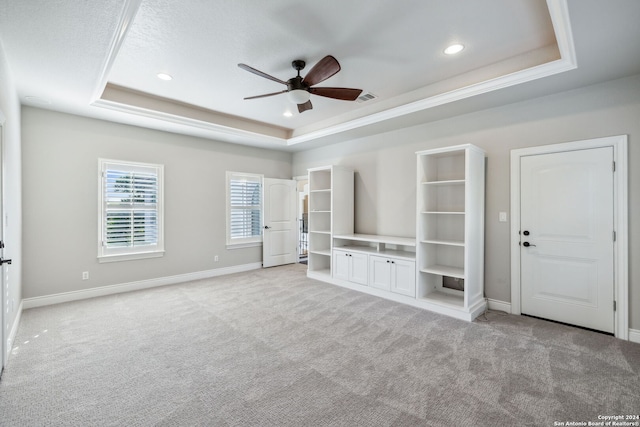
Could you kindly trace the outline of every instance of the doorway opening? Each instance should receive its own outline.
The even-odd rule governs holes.
[[[308,205],[309,193],[308,176],[301,176],[295,178],[297,182],[298,198],[298,211],[297,215],[298,219],[298,262],[302,264],[307,264],[308,256]]]

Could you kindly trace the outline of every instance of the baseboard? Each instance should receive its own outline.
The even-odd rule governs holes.
[[[21,317],[23,309],[23,302],[21,301],[18,308],[11,330],[7,339],[7,344],[5,357],[4,361],[4,365],[6,368],[9,358],[9,356],[13,347],[14,342],[17,334],[19,325],[21,320]]]
[[[235,266],[202,271],[139,281],[87,289],[44,296],[23,299],[22,304],[24,309],[32,308],[79,300],[150,288],[181,283],[196,280],[243,272],[262,268],[261,262],[256,263],[246,264]]]
[[[506,302],[498,300],[487,298],[488,304],[488,308],[491,310],[502,311],[510,314],[511,312],[511,303]]]
[[[640,330],[630,328],[629,331],[628,335],[629,341],[636,343],[640,343]]]

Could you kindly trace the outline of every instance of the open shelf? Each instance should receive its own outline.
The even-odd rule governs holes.
[[[471,318],[478,313],[483,304],[484,256],[484,203],[485,155],[483,151],[470,144],[455,146],[417,152],[417,237],[419,244],[416,249],[417,277],[417,300],[447,308],[449,312],[458,310],[468,313]]]
[[[332,267],[332,234],[338,232],[346,233],[353,232],[353,218],[354,188],[353,181],[354,173],[352,169],[333,165],[309,169],[309,211],[308,234],[309,238],[308,247],[309,252],[308,267],[308,274],[316,278],[323,275],[327,279],[331,279]]]
[[[426,181],[421,183],[424,185],[428,185],[432,186],[441,185],[464,185],[467,181],[463,179],[459,179],[457,180],[450,180],[430,181]]]
[[[307,252],[314,254],[322,255],[327,256],[331,256],[331,250],[329,249],[325,249],[323,250],[310,250]]]
[[[333,244],[334,248],[346,249],[355,252],[393,257],[414,261],[415,259],[415,252],[416,242],[414,238],[380,235],[358,234],[349,234],[345,235],[333,235]]]
[[[419,297],[419,299],[428,302],[433,303],[450,305],[459,308],[464,308],[464,300],[463,295],[455,295],[439,291],[433,291],[428,294],[424,296]]]
[[[440,275],[445,276],[455,277],[463,279],[465,278],[465,272],[463,268],[453,266],[434,264],[421,268],[420,272],[425,273]]]
[[[446,245],[453,246],[460,246],[464,247],[465,243],[464,240],[450,240],[434,239],[431,239],[427,240],[422,240],[421,243],[428,244]]]

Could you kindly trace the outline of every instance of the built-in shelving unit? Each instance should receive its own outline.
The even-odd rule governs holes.
[[[354,221],[354,170],[347,168],[333,165],[324,167],[309,169],[309,215],[308,232],[309,236],[308,267],[308,276],[324,280],[331,277],[332,243],[332,234],[337,233],[353,233]]]
[[[309,169],[309,241],[308,276],[317,279],[384,298],[470,321],[482,313],[486,306],[483,287],[484,245],[484,152],[472,144],[417,152],[417,224],[415,237],[402,237],[354,233],[354,171],[345,167],[331,166]]]
[[[484,185],[485,153],[477,147],[471,144],[417,152],[417,235],[416,266],[417,281],[416,298],[438,311],[458,317],[471,320],[483,311],[486,303],[483,297],[484,255]]]

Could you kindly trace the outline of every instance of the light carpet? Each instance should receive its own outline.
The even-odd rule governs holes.
[[[640,413],[640,346],[598,333],[526,317],[488,313],[486,322],[465,322],[306,278],[306,266],[290,265],[140,291],[25,310],[12,353],[0,385],[0,425],[5,426],[519,426],[553,426],[555,422],[595,422],[601,416]]]

